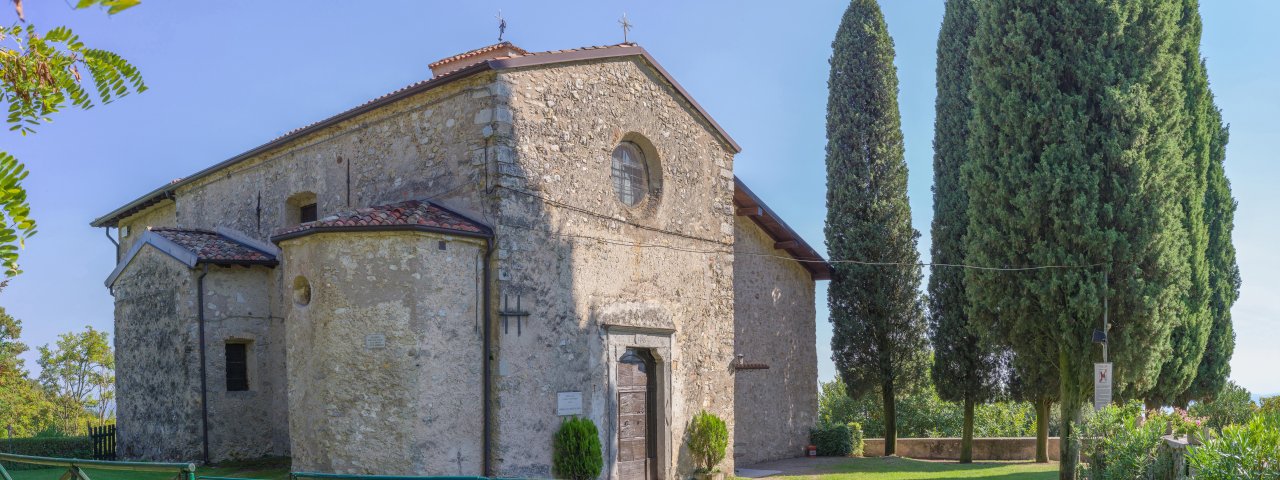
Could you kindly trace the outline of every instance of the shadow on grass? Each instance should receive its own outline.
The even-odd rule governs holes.
[[[956,462],[916,460],[898,457],[877,457],[840,459],[824,465],[817,466],[810,472],[794,472],[799,475],[818,475],[823,478],[844,479],[895,479],[900,480],[966,478],[998,479],[1005,480],[1044,480],[1057,478],[1056,466],[1052,464],[1039,464],[1023,462],[977,462],[969,464],[961,464]]]

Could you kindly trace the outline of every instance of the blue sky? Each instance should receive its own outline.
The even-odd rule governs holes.
[[[66,111],[32,137],[0,132],[0,147],[26,161],[32,173],[26,182],[40,229],[22,253],[25,272],[0,294],[0,305],[25,322],[24,340],[33,347],[52,342],[58,333],[90,326],[112,328],[112,300],[102,282],[113,267],[112,247],[101,230],[88,227],[90,220],[163,184],[245,151],[285,132],[429,76],[428,62],[494,42],[499,9],[510,23],[506,38],[532,51],[621,42],[617,20],[625,10],[634,25],[631,37],[654,55],[743,147],[735,172],[812,244],[823,251],[824,185],[824,119],[830,42],[846,3],[836,1],[750,2],[625,1],[527,2],[486,0],[464,2],[388,1],[368,2],[302,1],[149,2],[113,18],[95,11],[72,11],[62,2],[27,2],[28,20],[41,27],[69,25],[89,44],[118,52],[139,66],[152,90],[90,111]],[[1227,170],[1240,204],[1234,234],[1245,286],[1233,311],[1238,338],[1232,377],[1254,393],[1280,393],[1280,324],[1275,295],[1280,292],[1280,228],[1273,220],[1280,198],[1280,168],[1268,155],[1280,141],[1275,115],[1280,109],[1280,36],[1273,27],[1280,1],[1203,2],[1204,44],[1212,86],[1231,130]],[[928,258],[935,50],[942,0],[883,1],[889,29],[896,42],[902,116],[915,227],[922,232],[922,258]],[[820,377],[832,378],[824,282],[818,287]],[[0,22],[14,22],[12,12],[2,7]]]

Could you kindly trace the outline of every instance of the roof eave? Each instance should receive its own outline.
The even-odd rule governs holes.
[[[492,234],[488,232],[473,232],[421,225],[369,225],[365,226],[318,226],[281,234],[271,237],[271,242],[277,245],[285,241],[319,233],[358,233],[395,231],[402,232],[422,232],[487,240],[492,238]]]
[[[735,207],[758,208],[758,215],[748,215],[756,225],[760,226],[770,237],[779,242],[794,242],[794,246],[784,249],[788,254],[797,260],[812,276],[814,280],[830,280],[832,271],[830,264],[812,247],[774,212],[735,175]]]

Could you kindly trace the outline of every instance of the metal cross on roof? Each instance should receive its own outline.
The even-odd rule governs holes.
[[[624,34],[624,43],[629,43],[628,36],[629,31],[633,25],[629,21],[627,16],[625,12],[619,22],[622,27]]]
[[[498,41],[500,44],[503,40],[503,36],[505,32],[507,25],[505,20],[502,16],[500,9],[496,17],[499,22],[499,34]]]

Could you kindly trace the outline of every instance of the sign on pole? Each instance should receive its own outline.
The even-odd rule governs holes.
[[[1094,375],[1094,398],[1095,410],[1099,410],[1111,403],[1112,395],[1112,382],[1113,372],[1111,363],[1096,363]]]

